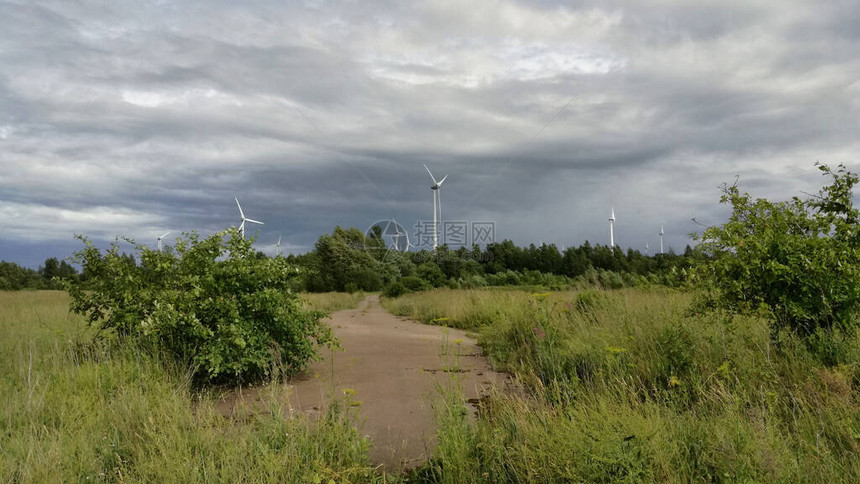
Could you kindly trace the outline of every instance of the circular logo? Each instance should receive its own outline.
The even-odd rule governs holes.
[[[383,255],[392,251],[401,252],[407,251],[413,246],[410,242],[408,233],[405,228],[393,219],[375,221],[365,231],[365,247],[367,251]]]

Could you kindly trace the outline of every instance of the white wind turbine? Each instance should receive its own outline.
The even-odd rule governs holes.
[[[614,248],[615,247],[614,236],[614,224],[616,220],[614,212],[614,208],[612,208],[611,211],[611,215],[609,219],[610,229],[610,248]]]
[[[162,239],[167,236],[170,232],[171,231],[169,231],[158,237],[157,238],[157,250],[160,252],[164,251],[163,250]]]
[[[430,171],[428,166],[425,163],[424,166],[433,181],[431,188],[433,192],[433,204],[434,202],[433,211],[433,249],[436,250],[438,243],[438,232],[437,209],[438,206],[438,220],[442,220],[441,209],[441,201],[440,190],[442,183],[446,180],[448,175],[445,175],[441,180],[437,181]]]
[[[397,223],[395,219],[390,220],[394,224],[395,233],[392,237],[394,240],[394,246],[395,250],[407,252],[412,245],[409,240],[409,237],[407,233],[402,231],[401,226]],[[400,237],[406,237],[406,242],[405,246],[401,250]]]
[[[277,252],[277,256],[281,256],[281,234],[279,234],[278,242],[277,242],[276,246]]]
[[[395,219],[392,219],[387,223],[386,232],[393,223],[394,231],[396,232],[392,235],[393,243],[393,249],[400,251],[400,238],[405,234],[400,231],[398,227]]]
[[[664,234],[664,230],[662,225],[661,224],[661,229],[659,234],[660,238],[660,254],[662,254],[664,249],[663,244]]]
[[[235,198],[237,205],[242,220],[239,229],[242,238],[244,239],[245,235],[245,223],[248,222],[263,225],[265,224],[262,222],[246,218],[240,205],[237,197]]]

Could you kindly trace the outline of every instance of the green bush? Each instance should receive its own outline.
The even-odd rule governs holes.
[[[620,289],[624,287],[624,280],[621,275],[613,271],[601,271],[598,276],[599,284],[602,287],[608,289]]]
[[[351,294],[355,293],[360,291],[358,284],[357,284],[353,282],[348,282],[344,287],[344,292]]]
[[[447,279],[437,264],[433,262],[424,262],[417,266],[416,270],[418,277],[419,277],[434,287],[441,287],[445,285]]]
[[[81,265],[88,281],[86,289],[71,283],[67,284],[73,312],[86,315],[89,322],[97,327],[99,338],[111,335],[134,339],[166,352],[194,369],[194,377],[198,380],[213,382],[255,381],[271,377],[278,371],[288,375],[303,369],[310,360],[316,358],[316,345],[333,343],[332,331],[320,321],[324,313],[305,309],[297,295],[287,289],[299,272],[284,258],[255,257],[250,241],[244,240],[234,228],[201,240],[195,233],[188,234],[186,240],[178,239],[174,249],[160,252],[139,244],[135,246],[140,264],[120,254],[117,242],[104,254],[83,237],[85,248],[75,254],[75,261]]]
[[[394,281],[388,285],[383,289],[382,296],[390,298],[396,298],[404,294],[410,292],[404,285],[401,281]]]
[[[707,228],[700,237],[702,250],[713,258],[706,261],[699,274],[716,305],[738,312],[749,313],[769,313],[772,323],[772,334],[776,337],[781,329],[787,328],[802,336],[814,335],[818,338],[835,328],[846,329],[854,327],[860,303],[860,214],[852,205],[852,190],[859,178],[841,166],[835,172],[826,165],[820,165],[822,174],[832,177],[832,184],[806,200],[796,197],[784,202],[775,202],[765,199],[752,199],[748,193],[741,194],[736,185],[724,186],[721,203],[732,205],[732,216],[724,225]]]
[[[409,291],[418,292],[430,289],[432,286],[424,280],[419,277],[415,276],[407,276],[400,279],[400,283]]]

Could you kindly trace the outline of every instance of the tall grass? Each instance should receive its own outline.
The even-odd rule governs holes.
[[[665,290],[579,291],[533,294],[523,291],[469,291],[432,291],[383,302],[399,315],[472,329],[496,364],[516,374],[526,390],[511,395],[500,390],[481,402],[476,420],[471,418],[456,384],[447,385],[437,406],[439,442],[433,460],[407,477],[412,482],[680,482],[697,481],[860,482],[860,373],[857,335],[850,335],[839,350],[851,364],[823,367],[797,338],[783,333],[779,346],[771,343],[767,322],[759,318],[690,313],[688,294]],[[276,383],[265,388],[268,411],[241,412],[242,418],[225,417],[216,411],[216,395],[192,390],[186,370],[170,365],[169,360],[130,345],[91,345],[91,334],[79,317],[69,316],[65,294],[49,292],[0,293],[0,482],[168,481],[173,482],[243,481],[264,482],[365,482],[399,480],[375,471],[367,460],[369,442],[355,430],[357,417],[346,402],[337,402],[316,422],[281,408],[283,387]]]
[[[385,298],[381,300],[383,306],[393,314],[428,324],[438,324],[463,329],[474,329],[490,325],[499,319],[504,311],[514,310],[525,307],[529,297],[527,292],[502,288],[463,290],[455,289],[440,289],[423,292],[406,294],[395,299]]]
[[[291,416],[281,407],[283,387],[276,383],[267,388],[269,411],[251,413],[239,421],[217,413],[212,395],[192,391],[187,370],[170,365],[168,360],[129,345],[90,345],[89,332],[80,317],[69,316],[66,295],[54,292],[0,293],[0,469],[1,482],[80,482],[101,481],[196,482],[363,482],[387,479],[372,469],[368,460],[369,442],[356,431],[356,416],[348,406],[335,402],[317,422],[298,415]]]
[[[315,293],[302,293],[301,298],[307,303],[310,308],[328,313],[341,310],[355,308],[366,297],[366,293],[358,291],[353,293],[341,292]]]
[[[854,364],[823,368],[796,337],[783,333],[778,347],[771,343],[767,322],[761,318],[689,313],[690,295],[666,290],[581,291],[540,294],[479,291],[436,291],[410,295],[384,304],[400,314],[475,329],[486,352],[500,365],[517,374],[529,390],[525,395],[496,394],[484,402],[476,424],[468,424],[461,397],[448,395],[440,413],[439,447],[434,460],[420,473],[426,480],[438,482],[552,482],[727,481],[860,482],[860,422],[858,352],[860,342],[855,334],[845,344]]]

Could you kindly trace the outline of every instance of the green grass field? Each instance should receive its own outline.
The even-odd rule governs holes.
[[[796,338],[784,334],[781,346],[772,345],[765,319],[690,313],[690,294],[658,289],[609,291],[587,290],[536,294],[513,290],[436,290],[382,301],[392,312],[428,322],[472,329],[496,365],[515,374],[525,389],[513,395],[497,393],[482,402],[477,420],[468,418],[461,396],[448,388],[436,402],[439,444],[434,459],[408,476],[385,476],[368,461],[369,443],[354,429],[359,416],[338,405],[316,423],[300,416],[286,417],[279,403],[283,386],[277,383],[266,386],[270,410],[238,419],[225,417],[216,412],[217,392],[194,390],[186,371],[138,348],[89,345],[90,332],[80,318],[68,315],[66,294],[55,292],[0,293],[0,482],[92,482],[115,481],[216,482],[609,482],[860,482],[860,371],[856,363],[824,368]],[[330,310],[353,306],[361,296],[331,294],[306,298],[312,306]],[[856,338],[842,342],[848,361],[857,361],[859,344]]]
[[[475,330],[483,347],[497,365],[516,374],[528,390],[520,396],[498,394],[486,401],[475,426],[469,424],[455,395],[440,407],[440,444],[436,458],[423,471],[426,478],[442,482],[679,482],[702,481],[759,482],[860,482],[860,414],[857,364],[822,368],[798,340],[786,334],[780,347],[773,347],[765,319],[689,313],[690,294],[664,290],[585,291],[536,294],[514,291],[433,291],[383,301],[392,312],[425,321]],[[859,345],[856,337],[842,343],[856,363]]]
[[[94,347],[87,344],[89,332],[80,318],[68,315],[68,299],[63,292],[0,292],[0,447],[0,482],[330,482],[363,482],[383,479],[368,465],[368,443],[354,428],[355,415],[336,406],[317,423],[301,417],[283,418],[279,403],[280,384],[269,385],[271,412],[258,413],[241,421],[223,417],[214,410],[215,395],[193,391],[186,373],[156,356],[133,348]],[[325,306],[349,304],[351,296],[327,296]]]

